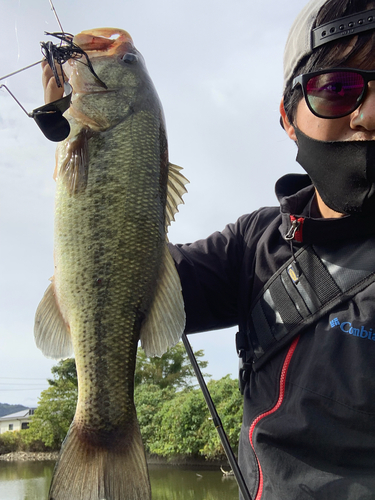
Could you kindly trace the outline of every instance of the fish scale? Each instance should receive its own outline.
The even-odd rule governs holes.
[[[103,427],[120,425],[129,412],[129,401],[131,417],[134,418],[133,403],[133,375],[135,363],[127,359],[134,351],[139,339],[139,325],[136,329],[138,311],[148,306],[144,302],[145,291],[143,283],[156,280],[157,248],[164,244],[164,228],[159,219],[160,206],[154,192],[160,189],[151,179],[158,176],[156,157],[160,154],[155,147],[158,134],[158,125],[151,115],[142,114],[123,124],[124,131],[116,130],[116,135],[108,134],[107,143],[113,145],[103,159],[106,166],[106,180],[103,175],[103,162],[98,160],[90,163],[89,180],[86,190],[73,201],[67,191],[63,179],[58,180],[56,202],[57,212],[62,218],[56,217],[55,242],[59,251],[55,256],[58,275],[60,271],[66,278],[60,282],[59,294],[67,304],[67,309],[74,312],[72,319],[67,316],[73,335],[73,347],[76,354],[80,391],[77,413],[82,424],[88,426],[97,413],[87,412],[85,401],[95,399],[108,401],[109,407],[105,407]],[[95,378],[102,380],[100,372],[93,380],[93,371],[81,365],[80,360],[85,354],[88,363],[90,358],[97,371],[101,372],[102,364],[98,364],[98,358],[113,366],[112,373],[119,374],[129,369],[130,373],[116,379],[107,376],[104,388]],[[132,133],[137,138],[137,122],[142,124],[143,137],[140,146],[143,155],[138,154],[135,143],[122,143],[117,151],[116,137]],[[86,214],[99,206],[100,214],[99,221],[88,218]],[[112,261],[113,273],[109,282],[104,271],[108,265],[108,258]],[[124,163],[118,162],[118,155],[124,158],[138,158],[134,165],[131,161]],[[81,332],[85,320],[86,334],[91,341],[85,342]],[[80,290],[91,290],[83,304]],[[116,236],[111,239],[105,238],[108,228]],[[82,239],[93,242],[89,251]],[[132,173],[137,168],[137,183],[132,180]],[[112,419],[111,406],[116,407],[116,416]],[[82,261],[87,267],[87,272],[82,274]],[[96,336],[90,335],[90,328],[97,331]],[[119,400],[123,403],[118,413]],[[112,148],[116,152],[116,156],[110,153]],[[143,159],[146,169],[139,161]],[[104,204],[101,193],[105,193]],[[106,337],[110,338],[108,348]],[[80,308],[74,307],[78,301]],[[100,356],[92,354],[100,351]],[[59,246],[60,238],[64,243]],[[97,279],[103,280],[97,285]],[[111,405],[112,400],[117,404]],[[95,406],[102,407],[101,403]]]

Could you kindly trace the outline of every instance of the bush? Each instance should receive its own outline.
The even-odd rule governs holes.
[[[154,442],[149,443],[149,448],[151,452],[164,457],[173,457],[177,455],[198,457],[203,446],[201,431],[201,427],[203,423],[209,416],[208,410],[200,390],[186,390],[175,393],[174,398],[163,405],[160,411],[160,425],[155,434]]]
[[[150,446],[154,441],[161,424],[161,410],[164,404],[174,398],[175,394],[175,390],[172,388],[161,389],[159,385],[149,384],[139,384],[135,389],[134,399],[142,437],[146,452],[151,453]]]
[[[218,434],[200,389],[187,389],[175,393],[171,399],[160,401],[157,407],[150,406],[151,412],[149,416],[149,431],[147,435],[147,450],[154,454],[169,458],[179,456],[202,457],[212,460],[217,460],[225,458],[225,453]],[[243,406],[242,397],[238,389],[238,382],[227,376],[217,381],[208,382],[208,388],[230,443],[235,453],[237,452],[242,419],[242,412]],[[155,390],[149,392],[151,402]],[[140,420],[142,430],[143,419]]]
[[[24,451],[27,447],[23,441],[23,435],[25,431],[9,431],[0,435],[0,454],[5,454],[17,451]]]
[[[28,431],[27,440],[29,444],[43,442],[47,450],[58,450],[64,439],[74,416],[77,399],[77,387],[70,381],[64,381],[60,383],[52,386],[42,392],[38,406],[32,418]]]
[[[215,380],[210,381],[207,385],[224,429],[234,453],[237,453],[242,420],[243,406],[243,400],[238,388],[238,381],[231,379],[228,375],[217,381]],[[220,440],[218,433],[213,424],[212,420],[204,422],[201,431],[204,436],[204,444],[200,452],[208,459],[220,459],[225,457],[225,453]]]

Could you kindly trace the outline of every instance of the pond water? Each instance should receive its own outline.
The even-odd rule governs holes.
[[[236,481],[233,477],[223,477],[221,470],[191,469],[176,467],[151,465],[149,468],[153,500],[238,500],[238,489]],[[55,462],[0,462],[0,500],[46,500]]]

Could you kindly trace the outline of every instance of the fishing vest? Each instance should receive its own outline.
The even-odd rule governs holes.
[[[266,283],[256,299],[250,312],[247,332],[238,332],[236,338],[237,351],[240,359],[239,376],[239,385],[242,393],[251,370],[258,371],[268,360],[307,328],[336,306],[350,300],[375,280],[375,236],[352,240],[343,244],[340,249],[317,245],[306,245],[300,248]]]

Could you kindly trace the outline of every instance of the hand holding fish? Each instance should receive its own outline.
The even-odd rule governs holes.
[[[42,81],[44,92],[44,96],[45,104],[55,101],[63,97],[64,89],[63,87],[58,87],[52,70],[46,59],[41,64],[43,73],[42,74]],[[59,76],[63,76],[59,66],[57,69]]]

